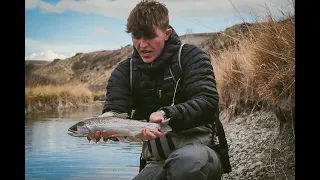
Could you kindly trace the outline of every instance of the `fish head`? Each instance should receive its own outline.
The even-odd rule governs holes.
[[[90,130],[83,121],[81,121],[77,123],[72,126],[68,129],[69,133],[68,134],[75,137],[87,137],[90,132]]]

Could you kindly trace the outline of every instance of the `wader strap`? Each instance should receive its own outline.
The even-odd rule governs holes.
[[[175,150],[176,147],[173,141],[171,136],[168,134],[167,134],[163,137],[159,138],[159,137],[154,140],[148,141],[148,149],[151,155],[152,154],[157,160],[165,159],[169,156],[171,152]]]
[[[132,68],[132,59],[131,56],[129,62],[130,60],[130,86],[132,92],[132,75],[133,77],[132,73],[133,69]]]
[[[231,172],[231,165],[230,163],[228,151],[229,149],[225,135],[225,133],[221,122],[219,118],[219,114],[217,114],[217,118],[215,118],[215,123],[217,131],[217,135],[219,140],[219,145],[218,152],[221,158],[221,162],[223,167],[223,171],[226,173]]]
[[[166,158],[169,156],[172,151],[172,150],[169,145],[167,138],[167,137],[168,136],[169,138],[170,136],[169,137],[167,134],[167,136],[164,137],[159,138],[160,140],[160,144],[161,142],[162,149]]]
[[[146,161],[147,160],[143,159],[142,154],[142,152],[140,156],[140,160],[139,173],[146,165]]]
[[[157,147],[156,141],[155,140],[151,140],[151,142],[149,139],[148,143],[148,145],[149,143],[151,148],[150,147],[149,151],[157,160],[160,160],[162,158],[159,154],[158,148],[159,148],[159,144]],[[151,149],[151,152],[150,150]]]
[[[147,144],[149,152],[152,154],[152,150],[150,141],[147,141]]]
[[[181,59],[180,57],[181,55],[182,48],[184,44],[182,43],[179,49],[178,58],[178,59],[179,66],[181,70],[182,72]]]
[[[171,151],[175,150],[175,146],[171,137],[169,134],[165,134],[165,137],[167,141],[169,148]]]
[[[154,140],[156,144],[157,151],[159,155],[162,159],[166,159],[166,154],[165,156],[164,151],[162,145],[160,141],[160,138],[157,138]]]
[[[173,79],[181,91],[182,91],[182,87],[179,86],[181,85],[178,85],[179,80],[181,75],[183,72],[181,64],[181,52],[184,44],[182,43],[179,49],[178,54],[178,64],[174,63],[171,65],[169,65],[169,71]]]

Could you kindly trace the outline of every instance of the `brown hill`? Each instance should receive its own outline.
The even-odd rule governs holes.
[[[36,61],[30,61],[27,63],[29,68],[26,77],[30,81],[26,81],[27,85],[36,84],[45,84],[52,83],[56,84],[75,83],[75,84],[80,83],[87,85],[92,90],[105,90],[106,83],[111,72],[116,65],[127,57],[132,53],[132,45],[128,45],[120,49],[111,51],[106,50],[87,53],[78,53],[74,56],[63,60],[57,59],[49,63]],[[252,27],[252,24],[242,23],[231,27],[222,32],[212,33],[208,33],[188,34],[179,36],[183,43],[192,43],[198,45],[206,51],[215,54],[222,50],[227,49],[228,46],[236,44],[237,41],[235,40],[248,35],[248,27]]]
[[[129,56],[132,50],[132,46],[129,45],[118,50],[110,51],[105,50],[103,51],[98,51],[87,53],[78,53],[74,56],[63,60],[57,59],[49,63],[42,66],[34,71],[32,71],[33,75],[36,75],[53,79],[59,84],[72,83],[76,84],[80,83],[88,85],[90,87],[101,87],[98,89],[105,88],[106,82],[110,74],[112,69],[122,60]]]
[[[25,74],[27,74],[31,72],[35,71],[45,65],[50,63],[49,61],[39,60],[26,60],[25,63]]]

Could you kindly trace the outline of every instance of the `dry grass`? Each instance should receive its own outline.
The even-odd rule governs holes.
[[[77,107],[84,103],[88,103],[92,102],[93,97],[92,93],[89,89],[84,86],[80,85],[65,85],[61,86],[53,85],[38,85],[40,86],[28,87],[25,88],[25,112],[43,111],[63,108],[68,107]]]
[[[96,92],[93,92],[93,99],[94,101],[98,100],[103,101],[106,99],[106,91],[100,91]]]
[[[230,117],[237,115],[243,111],[252,110],[263,108],[269,108],[276,111],[278,118],[285,121],[292,118],[292,109],[294,109],[294,94],[295,76],[294,72],[295,68],[295,23],[294,18],[288,18],[284,21],[280,22],[275,21],[268,10],[267,21],[263,23],[258,23],[251,32],[250,38],[246,38],[239,40],[237,46],[233,46],[222,52],[216,57],[212,56],[212,61],[217,81],[217,86],[220,93],[221,104],[221,108],[230,111]]]

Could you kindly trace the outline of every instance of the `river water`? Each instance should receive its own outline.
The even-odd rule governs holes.
[[[141,149],[141,142],[119,142],[109,141],[105,142],[101,141],[97,144],[91,141],[90,143],[86,138],[74,137],[67,134],[67,130],[71,125],[84,118],[90,116],[101,115],[102,105],[101,106],[75,109],[62,112],[34,114],[25,116],[25,179],[37,179],[56,180],[60,179],[83,180],[89,180],[132,179],[138,173],[139,167],[139,160]]]

